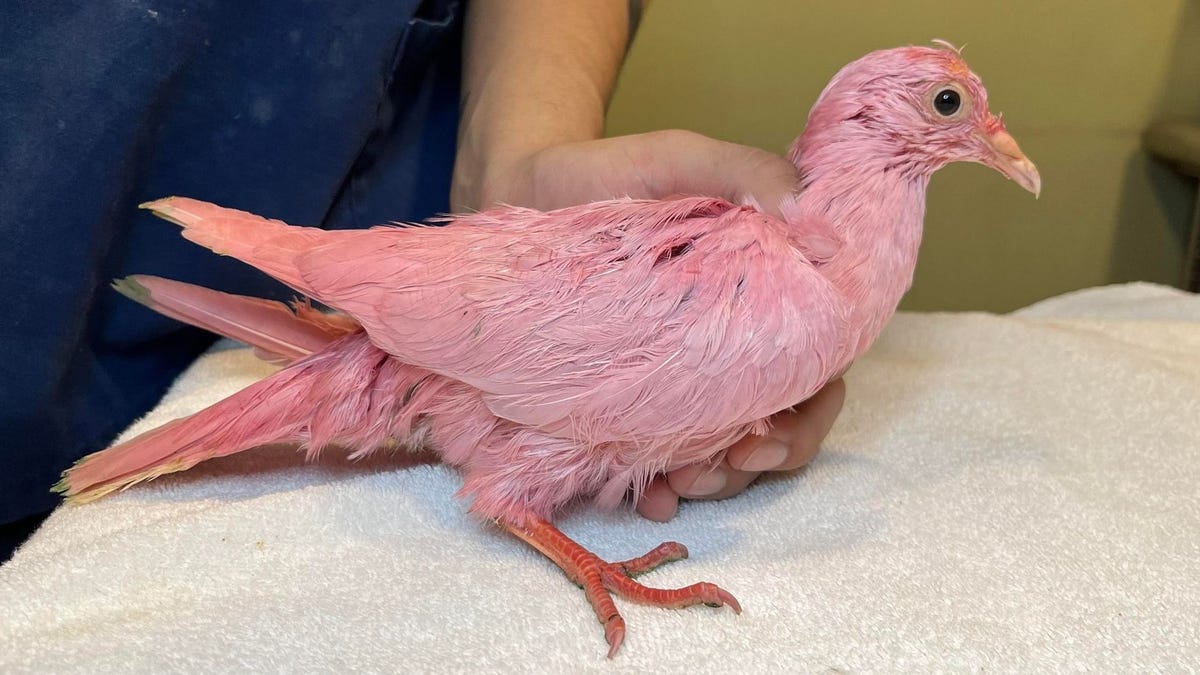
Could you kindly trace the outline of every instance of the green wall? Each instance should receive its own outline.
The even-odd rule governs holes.
[[[700,0],[655,0],[649,4],[609,109],[609,135],[677,127],[782,153],[801,128],[816,95],[838,68],[870,50],[942,38],[966,47],[963,55],[988,86],[992,111],[1003,111],[1009,129],[1041,171],[1045,187],[1039,201],[993,172],[977,165],[952,165],[935,176],[930,189],[925,239],[914,285],[903,306],[909,309],[976,309],[1006,311],[1071,289],[1137,279],[1178,284],[1195,185],[1148,158],[1140,149],[1140,134],[1151,121],[1165,117],[1200,117],[1200,0],[1059,0],[995,3],[928,0],[904,2],[832,2]]]

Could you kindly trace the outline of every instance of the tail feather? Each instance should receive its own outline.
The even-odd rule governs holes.
[[[328,315],[314,309],[307,303],[296,303],[291,310],[281,302],[229,294],[185,283],[152,276],[134,275],[114,282],[114,288],[131,299],[174,319],[250,345],[264,359],[277,363],[287,363],[312,354],[340,337],[360,329],[352,318],[340,314]]]
[[[294,382],[303,371],[283,370],[193,415],[174,420],[105,450],[84,457],[64,473],[62,479],[53,489],[73,503],[87,502],[168,473],[186,470],[207,459],[229,455],[273,442],[299,441],[303,423],[295,413],[292,397],[263,395],[291,388],[303,389],[303,382]]]
[[[313,297],[296,265],[297,256],[318,245],[322,239],[334,234],[317,228],[293,227],[281,221],[184,197],[168,197],[139,205],[161,217],[182,226],[184,237],[219,254],[231,256],[248,263],[306,295]]]
[[[379,447],[415,443],[420,436],[416,428],[421,408],[416,402],[436,395],[443,385],[428,384],[429,373],[395,361],[371,343],[353,318],[321,313],[304,302],[289,309],[281,303],[229,294],[156,277],[134,276],[114,283],[116,290],[164,315],[248,343],[273,360],[290,362],[290,366],[190,416],[181,418],[84,458],[68,469],[54,489],[72,502],[89,501],[167,473],[186,470],[203,461],[278,442],[294,442],[308,447],[310,457],[329,444],[342,444],[356,449],[359,457]],[[315,246],[327,231],[291,227],[284,223],[190,199],[172,197],[142,205],[184,227],[185,238],[250,263],[310,297],[295,265],[296,257]]]
[[[356,449],[353,457],[363,456],[381,447],[398,447],[419,442],[421,415],[449,382],[417,368],[396,361],[373,345],[363,333],[352,333],[325,348],[192,415],[171,422],[80,460],[66,472],[55,489],[73,502],[89,501],[167,473],[185,470],[205,460],[230,455],[267,444],[297,443],[306,448],[311,459],[324,447],[335,445]]]

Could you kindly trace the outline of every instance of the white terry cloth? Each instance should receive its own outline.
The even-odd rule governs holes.
[[[642,578],[650,585],[677,586],[708,579],[735,593],[746,612],[696,607],[674,612],[617,601],[628,623],[627,640],[616,660],[606,661],[603,633],[581,592],[535,550],[467,514],[453,496],[460,478],[446,467],[379,458],[360,465],[332,459],[306,467],[292,451],[259,451],[209,463],[83,507],[61,507],[0,572],[0,672],[405,672],[416,671],[609,672],[1182,671],[1200,663],[1200,297],[1161,287],[1135,284],[1072,293],[1007,316],[980,314],[900,314],[847,376],[849,401],[818,459],[808,470],[766,480],[725,503],[687,503],[670,524],[649,523],[627,510],[605,515],[583,508],[559,521],[566,532],[610,559],[632,557],[669,538],[686,543],[693,556]],[[198,409],[271,372],[246,349],[209,353],[192,367],[136,431]]]

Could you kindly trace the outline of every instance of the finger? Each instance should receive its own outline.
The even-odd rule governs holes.
[[[677,513],[679,497],[662,476],[653,480],[643,492],[636,505],[637,512],[647,519],[659,522],[666,522],[673,518]]]
[[[781,204],[784,199],[795,192],[798,182],[797,170],[793,164],[781,156],[757,148],[725,143],[727,152],[731,155],[724,178],[728,182],[724,196],[739,204],[751,203],[761,210],[776,217],[782,217]]]
[[[789,440],[781,440],[772,436],[762,436],[748,435],[729,448],[727,455],[727,461],[731,468],[744,471],[760,472],[774,470],[792,461],[793,450]],[[795,414],[786,411],[772,417],[773,426],[780,424],[784,418]]]
[[[719,500],[728,498],[743,492],[761,473],[754,471],[744,471],[732,468],[728,463],[724,463],[715,470],[721,473],[724,478],[723,486],[715,492],[703,494],[685,494],[680,496],[694,500]]]
[[[828,433],[844,402],[845,392],[844,382],[840,378],[828,384],[814,396],[791,411],[778,415],[769,434],[763,437],[747,437],[730,447],[724,457],[705,463],[686,466],[667,474],[667,484],[680,497],[691,499],[721,499],[741,492],[763,470],[790,470],[806,465],[817,453],[821,442]]]
[[[746,437],[730,448],[726,455],[729,466],[742,471],[792,470],[809,463],[817,455],[821,443],[828,434],[844,404],[845,396],[845,383],[840,378],[830,382],[815,395],[792,410],[780,413],[773,417],[771,430],[764,437]]]
[[[714,494],[725,488],[728,477],[729,466],[724,463],[724,458],[723,454],[708,462],[689,465],[667,473],[666,480],[671,489],[679,496],[689,498],[696,498]]]

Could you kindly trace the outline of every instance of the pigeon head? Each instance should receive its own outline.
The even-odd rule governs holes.
[[[977,162],[995,169],[1035,195],[1041,191],[1041,178],[1035,166],[1022,152],[1000,118],[989,110],[987,92],[978,76],[966,64],[959,51],[940,41],[936,47],[906,47],[875,51],[845,66],[828,84],[811,111],[805,132],[793,147],[792,158],[799,166],[801,156],[819,147],[826,160],[859,163],[887,171],[897,171],[925,178],[950,162]]]

